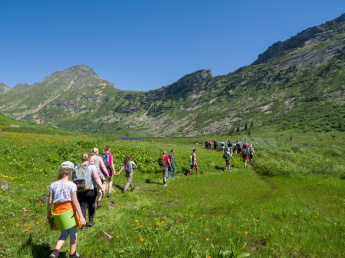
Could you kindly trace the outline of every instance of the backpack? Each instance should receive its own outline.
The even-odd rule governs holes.
[[[130,173],[134,172],[133,171],[133,169],[131,165],[132,164],[127,164],[129,165],[125,165],[125,172]]]
[[[242,150],[242,156],[246,156],[245,157],[249,154],[247,154],[247,150],[248,149],[244,148]]]
[[[100,155],[103,161],[106,168],[110,168],[109,159],[109,154],[107,153],[104,153],[100,154]]]
[[[249,149],[250,155],[252,155],[253,157],[254,153],[254,149],[252,148]]]
[[[227,160],[228,158],[228,156],[226,152],[224,152],[223,157],[223,159]]]
[[[164,156],[160,156],[157,160],[157,161],[160,167],[161,166],[166,166],[164,158]]]
[[[189,161],[192,162],[193,160],[193,152],[190,156]]]
[[[84,192],[89,190],[93,187],[91,171],[89,169],[89,165],[84,166],[78,165],[73,171],[73,182],[76,184],[77,188],[77,192]]]

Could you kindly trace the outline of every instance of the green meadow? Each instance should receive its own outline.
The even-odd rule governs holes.
[[[106,144],[111,145],[115,158],[115,169],[119,170],[126,155],[131,154],[138,167],[134,172],[133,182],[136,188],[133,192],[121,193],[127,179],[123,173],[114,177],[114,193],[112,198],[102,198],[102,207],[96,210],[95,226],[79,232],[77,251],[85,257],[243,257],[248,255],[252,257],[342,257],[345,252],[345,211],[345,170],[344,161],[345,133],[331,132],[322,134],[287,131],[278,131],[273,128],[262,128],[244,135],[209,135],[208,138],[242,140],[247,139],[255,148],[254,166],[244,169],[242,159],[236,154],[231,159],[232,171],[224,171],[225,164],[220,151],[208,151],[201,148],[206,136],[198,138],[151,138],[138,141],[123,141],[112,136],[90,135],[78,135],[47,128],[19,123],[17,128],[12,126],[13,121],[0,117],[0,183],[1,187],[0,196],[0,257],[48,257],[54,247],[60,233],[51,229],[51,224],[46,220],[48,188],[51,183],[56,180],[60,163],[68,159],[78,165],[82,153],[91,151],[93,147],[104,148]],[[167,188],[162,186],[162,175],[156,160],[163,150],[169,151],[175,149],[176,179],[169,179]],[[197,157],[200,175],[184,176],[189,168],[189,157],[193,147],[197,149]],[[69,245],[67,241],[62,249],[59,257],[68,257]]]

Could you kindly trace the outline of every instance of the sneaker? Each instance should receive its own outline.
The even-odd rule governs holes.
[[[51,258],[57,258],[59,255],[59,250],[55,249],[54,250],[50,256],[48,257]]]
[[[101,201],[97,201],[97,208],[100,208],[101,206]]]
[[[108,197],[112,197],[112,193],[108,193],[107,196]]]
[[[128,191],[124,190],[121,192],[125,193]]]
[[[188,176],[190,176],[190,173],[185,174]]]
[[[83,231],[87,229],[87,227],[86,226],[82,226],[81,229]]]
[[[167,184],[162,185],[165,186],[167,186]]]
[[[101,196],[103,197],[101,198],[105,198],[105,194]]]
[[[95,226],[93,225],[95,224],[93,220],[90,220],[89,223],[90,228],[91,226]]]
[[[134,186],[131,190],[133,192],[135,188]]]
[[[70,258],[78,258],[83,257],[81,255],[76,252],[72,255],[69,255]]]

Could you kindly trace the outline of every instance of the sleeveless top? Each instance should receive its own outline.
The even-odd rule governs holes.
[[[103,174],[99,165],[99,158],[100,158],[98,155],[94,161],[90,160],[90,165],[94,165],[96,168],[98,172],[98,174],[101,179],[101,180],[105,180],[105,178]]]

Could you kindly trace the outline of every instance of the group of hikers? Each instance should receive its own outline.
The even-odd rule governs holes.
[[[77,242],[77,228],[81,226],[81,230],[86,230],[86,212],[88,208],[89,226],[93,226],[96,207],[101,207],[101,199],[105,197],[106,189],[106,180],[108,180],[108,192],[107,197],[112,197],[113,176],[116,172],[114,167],[113,156],[110,152],[112,148],[107,145],[104,153],[100,154],[98,148],[91,149],[92,155],[85,153],[82,154],[81,164],[76,166],[71,161],[66,161],[61,164],[58,179],[50,185],[47,212],[47,219],[51,221],[54,217],[54,229],[62,231],[53,251],[49,257],[52,258],[58,257],[61,248],[65,242],[68,236],[70,236],[70,253],[69,257],[82,257],[76,250]],[[123,192],[126,192],[130,185],[132,192],[135,188],[132,183],[133,169],[137,168],[136,164],[132,161],[131,155],[127,155],[122,167],[118,173],[119,174],[125,169],[128,180]],[[71,177],[73,182],[69,181]]]
[[[89,221],[88,225],[93,227],[96,208],[101,207],[101,199],[106,197],[112,197],[113,175],[116,175],[113,156],[110,152],[112,148],[107,145],[104,153],[100,154],[98,147],[91,150],[92,155],[85,153],[82,154],[81,164],[75,166],[71,161],[66,161],[61,164],[58,179],[50,185],[49,193],[47,216],[47,220],[55,219],[54,226],[54,230],[62,230],[54,250],[49,258],[57,258],[61,248],[69,235],[70,237],[70,257],[82,257],[76,252],[77,240],[77,227],[81,227],[81,231],[86,229],[86,212],[88,208]],[[226,163],[225,170],[230,169],[230,157],[238,152],[244,161],[244,168],[248,168],[247,159],[253,165],[254,148],[245,141],[243,144],[237,140],[235,144],[228,140],[228,146],[225,150],[225,145],[222,140],[220,146],[223,153],[223,157]],[[174,163],[174,151],[173,148],[168,156],[165,150],[162,156],[158,158],[158,162],[162,169],[163,173],[163,185],[167,186],[166,182],[169,178],[174,179],[176,174],[176,167]],[[125,170],[127,181],[122,193],[126,193],[130,185],[132,192],[135,188],[133,182],[133,170],[138,167],[132,160],[132,155],[127,155],[118,174]],[[194,167],[196,170],[196,175],[199,175],[196,155],[196,151],[195,147],[190,157],[190,169],[186,175],[189,176]],[[210,151],[212,144],[208,139],[203,147]],[[106,190],[106,181],[108,181],[108,192],[105,196]],[[217,143],[214,139],[214,149],[217,149]],[[69,221],[73,220],[71,224],[65,224],[66,220]],[[66,216],[71,213],[73,216]],[[71,177],[73,182],[69,181]],[[53,207],[53,214],[51,211]]]
[[[227,148],[223,140],[221,140],[220,147],[221,151],[225,154],[222,155],[226,162],[225,170],[229,169],[230,171],[230,157],[234,154],[238,154],[241,156],[244,161],[244,168],[248,168],[248,163],[247,165],[248,158],[250,161],[250,165],[253,165],[253,157],[255,152],[253,146],[249,144],[246,140],[243,144],[238,139],[234,144],[229,138],[227,141]],[[216,139],[211,140],[206,138],[205,144],[202,147],[207,150],[213,150],[211,149],[217,150],[218,148],[218,143]],[[213,149],[212,146],[212,142],[213,144]]]

